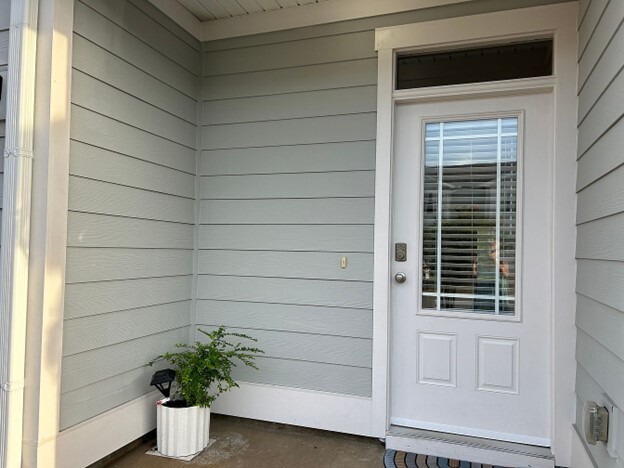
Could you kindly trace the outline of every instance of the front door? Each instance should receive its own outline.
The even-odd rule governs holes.
[[[393,425],[546,446],[550,445],[551,409],[551,383],[552,183],[552,97],[548,92],[522,95],[421,103],[397,104],[395,118],[392,231],[393,252],[391,370],[391,421]]]

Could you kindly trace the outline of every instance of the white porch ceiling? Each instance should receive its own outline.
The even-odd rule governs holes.
[[[212,21],[229,18],[289,8],[294,8],[331,0],[176,0],[200,21]]]
[[[388,14],[465,2],[473,0],[149,0],[156,6],[199,40],[208,41],[315,25]]]

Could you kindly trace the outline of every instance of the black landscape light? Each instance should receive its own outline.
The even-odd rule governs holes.
[[[152,377],[150,382],[150,386],[155,386],[162,394],[165,398],[169,398],[171,386],[175,378],[176,372],[172,369],[163,369],[165,370],[160,370],[154,373]]]

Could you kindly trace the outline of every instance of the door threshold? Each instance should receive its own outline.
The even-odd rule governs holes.
[[[549,448],[479,438],[404,427],[392,425],[386,434],[386,448],[409,452],[418,453],[485,464],[504,466],[518,468],[555,468],[554,456]]]

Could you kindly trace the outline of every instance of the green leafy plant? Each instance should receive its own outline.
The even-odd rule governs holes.
[[[232,343],[234,337],[257,342],[256,339],[244,334],[227,332],[226,327],[222,326],[212,331],[198,330],[210,339],[205,343],[198,341],[193,345],[181,344],[175,345],[182,351],[162,354],[151,361],[146,366],[153,366],[156,362],[165,361],[173,365],[176,371],[176,381],[177,385],[173,396],[184,400],[186,406],[192,406],[209,407],[220,394],[239,386],[232,377],[232,370],[236,365],[237,361],[247,366],[258,369],[254,361],[256,354],[264,353],[261,349],[244,345],[239,341]]]

